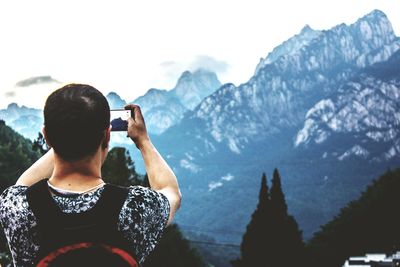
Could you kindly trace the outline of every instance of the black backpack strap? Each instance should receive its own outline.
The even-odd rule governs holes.
[[[56,207],[53,199],[49,191],[47,183],[48,179],[43,179],[28,188],[26,192],[27,199],[29,206],[32,210],[35,216],[38,223],[41,227],[50,227],[56,224],[56,221],[60,219],[61,211]]]
[[[118,222],[120,212],[127,198],[129,192],[129,188],[123,187],[118,186],[110,184],[106,184],[103,192],[102,193],[100,198],[95,205],[93,209],[94,211],[94,216],[99,220],[105,220],[105,219],[114,224]]]
[[[55,202],[49,190],[46,179],[38,182],[27,189],[27,197],[28,203],[36,218],[38,225],[38,236],[40,249],[37,261],[41,259],[52,251],[70,244],[74,244],[82,242],[89,242],[109,244],[127,251],[132,257],[136,259],[134,250],[118,229],[119,214],[126,200],[129,193],[129,188],[106,184],[100,197],[94,206],[90,209],[84,212],[78,213],[64,213]]]
[[[64,214],[55,203],[51,194],[48,188],[47,179],[43,179],[28,188],[26,193],[28,202],[37,220],[38,226],[55,229],[61,225],[56,222],[63,224],[70,219],[74,220],[74,217],[84,217],[79,214]],[[84,213],[88,219],[95,223],[96,222],[102,222],[106,221],[114,224],[118,222],[119,214],[126,199],[129,192],[129,188],[117,186],[110,184],[106,184],[103,192],[94,207],[90,210]]]
[[[47,182],[48,178],[40,181],[28,188],[26,194],[29,205],[33,212],[37,221],[39,230],[40,228],[43,233],[46,233],[46,239],[54,233],[60,232],[62,229],[69,228],[69,229],[86,225],[108,225],[108,227],[116,227],[118,222],[120,212],[129,192],[129,188],[108,184],[106,184],[104,190],[94,207],[85,212],[79,213],[66,213],[62,212],[55,202],[49,190]]]

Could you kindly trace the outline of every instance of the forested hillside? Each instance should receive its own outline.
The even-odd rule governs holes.
[[[31,141],[23,137],[19,134],[6,125],[4,121],[0,120],[0,188],[1,192],[7,187],[15,182],[18,177],[40,156],[39,152],[33,150]]]
[[[366,189],[358,200],[350,202],[334,219],[322,227],[308,243],[308,247],[313,264],[310,266],[316,266],[335,267],[342,266],[346,259],[351,256],[365,255],[367,253],[390,253],[400,250],[400,217],[399,213],[400,207],[400,168],[393,171],[388,171]]]

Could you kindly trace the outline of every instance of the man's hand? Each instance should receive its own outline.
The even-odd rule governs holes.
[[[128,136],[132,139],[138,149],[142,148],[144,143],[150,140],[147,131],[145,124],[145,122],[139,106],[134,104],[130,104],[125,106],[126,111],[127,110],[131,110],[133,115],[132,114],[133,118],[132,117],[128,119],[128,127],[127,132]]]

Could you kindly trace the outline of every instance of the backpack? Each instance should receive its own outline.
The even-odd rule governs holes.
[[[118,224],[119,214],[128,194],[128,189],[110,184],[106,184],[104,189],[96,204],[90,209],[81,213],[64,213],[56,204],[48,188],[47,178],[38,182],[27,189],[27,200],[37,220],[38,241],[40,245],[38,255],[35,261],[35,266],[39,267],[84,266],[139,266],[132,247],[118,230]]]

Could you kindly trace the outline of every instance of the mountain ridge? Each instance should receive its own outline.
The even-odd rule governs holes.
[[[363,146],[357,144],[357,135],[336,140],[347,140],[341,148],[349,147],[340,154],[333,145],[325,147],[338,154],[332,158],[323,156],[325,151],[294,148],[296,135],[303,126],[308,112],[315,104],[338,93],[340,88],[345,88],[346,83],[361,77],[360,73],[374,64],[386,65],[391,56],[399,49],[399,38],[395,36],[390,23],[385,15],[379,11],[373,11],[350,25],[341,24],[329,30],[319,31],[318,36],[299,48],[295,53],[281,55],[272,62],[256,68],[256,74],[245,83],[237,87],[232,84],[223,85],[215,92],[206,98],[192,111],[187,112],[181,122],[171,127],[154,140],[181,179],[182,191],[190,205],[197,206],[196,211],[190,208],[177,216],[179,223],[214,229],[230,228],[229,221],[237,222],[236,226],[244,228],[246,222],[244,209],[251,211],[254,204],[246,195],[255,193],[254,188],[259,185],[253,181],[262,173],[277,167],[282,171],[282,177],[289,177],[282,182],[287,191],[288,201],[307,238],[323,223],[330,219],[338,208],[357,195],[362,187],[386,168],[399,165],[399,157],[393,157],[384,161],[371,163],[368,168],[364,168]],[[221,203],[225,207],[242,207],[235,215],[227,213],[222,207],[214,207],[212,203]],[[222,235],[215,235],[218,241],[238,241],[239,237],[230,239]],[[350,153],[361,155],[353,159],[343,154],[350,149]],[[370,150],[370,157],[378,150]],[[232,179],[224,180],[229,175]],[[332,138],[329,143],[335,144]]]
[[[182,118],[184,113],[193,109],[202,99],[210,94],[220,87],[221,84],[214,72],[203,69],[199,69],[193,72],[187,71],[182,73],[173,89],[169,90],[152,88],[143,95],[131,102],[142,106],[142,111],[146,120],[149,132],[156,134],[162,134],[165,130],[179,122]]]

